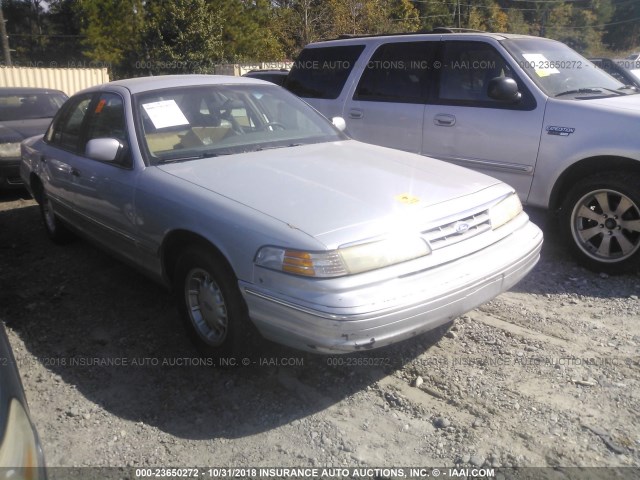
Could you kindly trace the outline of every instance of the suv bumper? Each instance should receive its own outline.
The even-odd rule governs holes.
[[[471,255],[432,269],[379,285],[379,301],[368,310],[357,314],[342,315],[298,305],[254,285],[240,282],[240,286],[248,306],[250,317],[263,336],[273,341],[303,350],[322,353],[344,353],[381,347],[407,339],[438,327],[486,302],[515,285],[532,269],[539,259],[543,238],[541,230],[530,221],[501,241]],[[382,308],[386,305],[395,304],[392,308]],[[398,302],[403,296],[407,301]]]

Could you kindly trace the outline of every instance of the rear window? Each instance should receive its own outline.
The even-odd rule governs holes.
[[[294,64],[283,86],[293,93],[303,98],[334,99],[338,98],[355,63],[364,49],[364,45],[351,45],[347,46],[328,47],[304,49]]]

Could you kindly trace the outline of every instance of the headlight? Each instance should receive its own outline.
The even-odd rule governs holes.
[[[489,209],[489,212],[492,229],[496,229],[505,224],[520,214],[524,210],[517,194],[513,193],[494,206]]]
[[[15,143],[0,143],[0,158],[13,158],[20,157],[20,141]]]
[[[41,457],[36,437],[26,412],[21,404],[16,399],[12,399],[10,403],[6,427],[0,449],[0,466],[4,471],[14,470],[12,475],[6,478],[40,479],[45,477],[43,465],[40,461]]]
[[[257,265],[272,269],[303,276],[327,278],[360,273],[400,263],[430,254],[430,250],[426,242],[421,237],[397,237],[369,243],[341,248],[326,252],[310,252],[274,247],[264,247],[259,250],[255,261]]]

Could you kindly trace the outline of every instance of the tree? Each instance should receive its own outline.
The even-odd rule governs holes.
[[[343,34],[364,34],[387,33],[410,31],[416,31],[419,27],[419,18],[418,11],[408,0],[328,0],[328,4],[331,11],[332,21],[332,32],[335,36]]]
[[[14,65],[37,63],[44,59],[49,46],[49,39],[46,35],[46,17],[42,0],[3,0],[2,6],[7,32],[12,53],[12,57]]]
[[[86,66],[86,62],[83,53],[83,45],[78,40],[82,37],[81,33],[81,21],[75,0],[52,0],[48,2],[49,8],[47,15],[48,31],[55,43],[55,49],[51,49],[48,56],[50,60],[54,60],[58,65],[71,67],[78,66]],[[89,66],[95,66],[90,63]]]
[[[210,0],[210,5],[224,20],[222,24],[222,37],[224,50],[223,55],[226,61],[253,61],[276,60],[284,57],[284,50],[277,33],[273,27],[276,22],[277,13],[270,0]]]
[[[611,17],[610,21],[611,25],[608,26],[604,35],[604,42],[611,48],[617,50],[627,50],[640,47],[640,2],[632,1],[615,3],[615,10]]]
[[[279,41],[287,57],[294,58],[305,45],[328,37],[331,30],[332,11],[325,0],[278,0],[274,2],[276,8],[275,29],[279,34]]]
[[[437,27],[452,26],[456,25],[456,4],[449,0],[428,0],[419,2],[414,6],[418,11],[421,29],[425,31],[430,31]]]
[[[141,48],[140,38],[144,23],[144,0],[78,0],[77,10],[80,21],[80,28],[85,37],[82,43],[85,49],[84,54],[93,61],[110,65],[112,70],[112,77],[140,75],[139,70],[140,63],[146,60],[144,56],[140,54]]]
[[[153,74],[202,73],[212,71],[214,63],[222,58],[222,20],[220,14],[204,0],[174,0],[170,2],[147,3],[144,26],[142,31],[141,40],[142,51],[145,52],[144,69]]]
[[[476,2],[473,6],[468,9],[466,13],[466,28],[485,31],[496,32],[506,32],[508,29],[508,24],[509,16],[492,0],[485,0],[480,2]]]

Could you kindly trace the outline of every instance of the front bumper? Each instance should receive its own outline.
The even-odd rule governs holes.
[[[334,309],[303,306],[250,283],[240,282],[240,286],[247,304],[250,317],[263,336],[273,341],[303,350],[322,353],[344,353],[381,347],[407,339],[438,327],[486,302],[515,285],[533,268],[539,259],[543,238],[541,230],[530,221],[525,225],[498,242],[473,254],[431,269],[381,284],[378,288],[378,302],[367,311],[354,314],[338,315]]]

